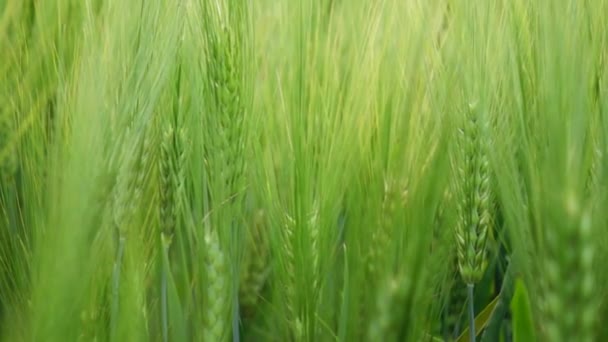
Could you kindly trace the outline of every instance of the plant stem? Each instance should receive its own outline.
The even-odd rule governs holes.
[[[238,285],[236,288],[236,294],[233,301],[233,309],[232,330],[232,337],[233,335],[232,341],[235,342],[240,342],[240,334],[239,327],[240,315],[239,311],[238,290]]]
[[[475,342],[476,339],[475,324],[474,299],[474,284],[467,284],[469,308],[469,334],[470,340],[471,342]]]
[[[168,333],[168,316],[167,293],[167,279],[169,270],[165,267],[165,263],[163,261],[163,268],[161,280],[161,308],[162,324],[162,328],[163,342],[169,342]],[[169,247],[165,241],[164,235],[162,238],[162,247],[164,255],[165,260],[168,260]]]
[[[113,276],[112,302],[111,323],[111,328],[110,335],[112,340],[116,340],[117,336],[117,331],[116,330],[118,320],[119,310],[119,299],[120,281],[120,277],[123,255],[124,253],[125,237],[120,237],[116,260],[114,265]]]

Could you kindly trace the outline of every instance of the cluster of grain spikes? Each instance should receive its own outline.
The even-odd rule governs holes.
[[[474,314],[473,299],[474,286],[483,277],[488,261],[486,244],[491,233],[492,217],[491,178],[488,155],[487,120],[476,102],[469,105],[463,127],[459,131],[458,149],[459,158],[456,169],[456,188],[459,196],[458,205],[458,219],[455,230],[459,274],[468,287],[469,321],[471,340],[475,340]]]

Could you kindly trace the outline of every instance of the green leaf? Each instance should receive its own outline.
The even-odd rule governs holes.
[[[515,286],[515,292],[511,303],[511,307],[513,318],[513,341],[516,342],[520,341],[527,342],[536,341],[536,339],[530,303],[526,287],[521,279],[517,279]]]
[[[426,334],[426,337],[429,339],[424,341],[435,342],[447,342],[442,338],[437,336],[429,335],[431,334]]]
[[[477,316],[475,319],[475,326],[476,336],[480,336],[479,335],[487,325],[491,318],[497,303],[498,303],[500,297],[496,296]],[[469,330],[467,327],[455,342],[465,342],[469,341]]]
[[[345,244],[342,249],[343,253],[344,264],[343,266],[344,270],[343,275],[343,286],[342,301],[340,318],[340,322],[338,332],[338,341],[346,341],[347,332],[348,324],[348,311],[349,305],[348,301],[349,295],[348,279],[349,279],[348,267],[347,250]]]
[[[162,239],[163,251],[162,260],[163,274],[166,278],[167,294],[168,327],[170,336],[169,341],[187,341],[186,332],[185,319],[179,297],[177,288],[170,267],[168,252],[170,243],[167,238],[163,237]]]
[[[502,324],[509,309],[514,289],[514,283],[513,264],[509,263],[504,277],[499,295],[499,300],[490,319],[490,321],[487,326],[481,337],[481,342],[489,342],[498,341]]]

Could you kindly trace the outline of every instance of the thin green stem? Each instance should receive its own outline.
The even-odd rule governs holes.
[[[120,300],[119,299],[120,281],[122,261],[124,253],[124,247],[126,238],[121,236],[119,239],[119,242],[116,260],[114,264],[113,275],[112,301],[111,324],[111,328],[110,335],[113,341],[117,339],[117,333],[116,329],[118,320]]]
[[[163,342],[169,342],[168,331],[168,315],[167,292],[167,280],[169,271],[166,266],[166,262],[163,262],[163,267],[161,279],[161,308],[162,330]],[[165,260],[168,260],[169,249],[169,245],[165,242],[165,238],[163,235],[162,240],[162,247],[164,255]]]
[[[471,342],[475,342],[476,338],[475,323],[474,298],[474,284],[467,284],[468,299],[469,305],[468,303],[469,313],[469,334],[470,340]]]

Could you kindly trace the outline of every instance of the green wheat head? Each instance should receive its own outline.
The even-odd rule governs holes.
[[[458,146],[461,158],[457,168],[456,174],[460,199],[458,206],[459,218],[455,231],[459,271],[464,282],[468,284],[475,284],[481,279],[487,266],[488,259],[486,246],[492,228],[491,183],[488,155],[488,142],[486,136],[485,118],[481,114],[477,105],[473,104],[468,108],[463,126],[459,131]]]

